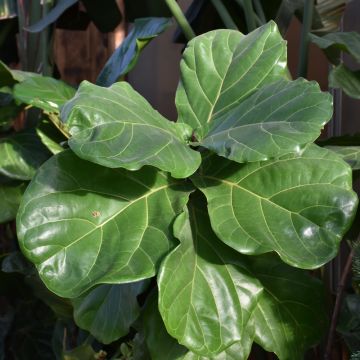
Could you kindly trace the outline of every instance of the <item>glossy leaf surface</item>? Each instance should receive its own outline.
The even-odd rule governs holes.
[[[217,30],[201,35],[190,41],[183,55],[183,59],[181,63],[181,81],[176,96],[176,102],[179,115],[178,121],[191,125],[195,130],[199,141],[206,135],[210,123],[237,105],[262,86],[285,77],[286,71],[286,50],[285,43],[278,31],[274,22],[270,22],[254,31],[246,36],[237,31],[229,30]]]
[[[341,88],[347,95],[356,99],[360,99],[360,71],[353,71],[348,68],[343,64],[341,64],[335,68],[330,72],[329,79],[329,86],[335,88]]]
[[[117,81],[134,67],[143,48],[154,38],[161,33],[166,30],[171,23],[171,20],[167,18],[145,18],[141,19],[136,19],[133,27],[130,32],[120,46],[116,49],[107,62],[96,80],[96,84],[103,86],[110,86]]]
[[[185,347],[179,344],[176,339],[172,338],[167,332],[157,306],[157,297],[155,293],[154,296],[149,296],[143,316],[144,334],[147,346],[151,355],[151,360],[246,360],[250,352],[252,343],[252,338],[244,336],[243,339],[243,345],[240,343],[236,343],[232,345],[224,351],[217,355],[206,357],[196,354],[190,351]]]
[[[299,152],[302,145],[314,141],[320,134],[320,130],[332,116],[332,99],[330,94],[322,93],[317,83],[299,79],[295,81],[282,80],[263,87],[245,100],[239,105],[214,120],[210,125],[209,132],[201,143],[201,145],[229,159],[239,162],[259,161],[292,152]]]
[[[76,297],[96,284],[105,283],[119,283],[140,280],[154,275],[161,259],[175,244],[171,231],[171,224],[176,214],[180,212],[186,202],[191,188],[152,168],[145,168],[137,172],[129,172],[125,170],[105,168],[80,159],[68,149],[54,156],[42,166],[26,191],[17,218],[17,228],[20,245],[25,256],[35,264],[43,281],[50,290],[63,297]]]
[[[193,197],[189,209],[189,219],[182,213],[175,222],[175,234],[181,238],[181,243],[163,262],[158,279],[159,287],[159,308],[168,332],[180,342],[186,341],[187,346],[194,345],[197,339],[210,340],[207,344],[215,344],[226,339],[230,344],[240,339],[247,344],[250,338],[271,352],[275,352],[281,360],[303,359],[305,350],[320,339],[326,329],[327,324],[326,311],[324,307],[324,289],[319,280],[312,278],[304,271],[292,268],[285,264],[273,253],[259,256],[248,256],[240,255],[220,242],[211,230],[208,216],[203,208],[203,201],[195,203]],[[251,290],[245,295],[237,296],[237,306],[228,303],[232,293],[243,286]],[[238,311],[250,314],[250,321],[244,321]],[[224,323],[214,320],[225,313],[229,314]],[[230,350],[235,350],[239,343],[226,350],[230,352],[228,359],[232,359]],[[217,331],[221,325],[232,331]],[[189,257],[196,259],[196,266],[189,262]],[[221,276],[221,268],[228,272],[226,277]],[[221,346],[217,346],[213,353],[221,351]],[[244,353],[248,354],[249,348],[246,344]],[[186,340],[183,333],[189,335]],[[191,296],[185,296],[189,291]],[[201,277],[202,283],[197,281]],[[216,252],[217,258],[213,256]],[[187,282],[183,283],[185,277]]]
[[[336,255],[341,238],[348,229],[355,214],[357,203],[357,195],[352,191],[351,168],[331,151],[311,145],[300,155],[289,154],[272,161],[252,163],[242,165],[226,161],[215,156],[209,157],[201,175],[193,177],[193,182],[206,194],[212,227],[221,240],[243,254],[259,254],[275,250],[284,261],[293,266],[309,269],[318,267],[329,261]]]
[[[353,170],[360,170],[360,146],[327,146],[327,150],[328,149],[337,153],[345,161],[351,166]]]
[[[163,262],[158,276],[159,296],[159,309],[169,334],[174,337],[182,344],[195,353],[206,356],[220,353],[235,342],[240,341],[244,335],[245,328],[249,326],[249,318],[258,300],[259,295],[262,290],[260,283],[250,275],[246,266],[238,254],[217,240],[215,235],[212,231],[205,209],[189,208],[190,216],[186,213],[179,215],[174,225],[174,234],[182,242]]]
[[[88,331],[99,341],[105,344],[113,342],[128,333],[130,327],[139,316],[140,310],[137,300],[137,296],[145,290],[147,283],[143,281],[125,284],[113,285],[107,284],[98,286],[72,301],[74,308],[74,320],[79,327]]]
[[[73,137],[68,141],[71,149],[81,158],[112,168],[121,167],[131,170],[137,170],[145,165],[150,165],[169,172],[176,178],[184,178],[194,173],[199,166],[201,161],[199,153],[191,149],[185,142],[191,135],[191,130],[180,126],[167,120],[151,107],[149,103],[128,84],[124,82],[116,83],[109,88],[105,88],[83,82],[74,98],[66,104],[61,112],[61,116]]]
[[[45,111],[59,113],[60,108],[63,104],[74,96],[76,90],[62,81],[47,77],[39,76],[35,76],[27,79],[20,83],[15,85],[13,94],[15,99],[24,103],[41,109]]]
[[[32,178],[36,171],[43,162],[49,158],[50,154],[46,147],[42,143],[40,139],[34,131],[30,130],[26,130],[0,139],[0,174],[12,179],[23,180],[29,180]]]
[[[313,34],[309,34],[311,41],[325,51],[325,53],[331,62],[335,64],[339,64],[341,51],[345,52],[349,54],[358,62],[360,62],[360,34],[356,32],[332,32],[320,37]]]

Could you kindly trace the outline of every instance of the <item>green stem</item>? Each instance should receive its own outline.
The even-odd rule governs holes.
[[[256,29],[255,14],[252,3],[252,0],[245,0],[243,1],[244,13],[245,11],[245,16],[248,32],[250,32]]]
[[[309,38],[309,34],[311,30],[313,16],[314,0],[305,0],[303,21],[301,33],[300,52],[299,58],[298,73],[298,77],[306,77],[308,68],[308,60],[309,44],[310,40]]]
[[[71,136],[71,135],[67,130],[65,127],[64,123],[62,123],[59,117],[55,114],[51,113],[47,113],[45,112],[50,120],[55,126],[65,137],[69,139]]]
[[[176,0],[165,0],[170,10],[183,32],[188,41],[192,39],[196,36],[194,32],[182,11]]]
[[[263,25],[266,23],[266,19],[265,21],[261,20],[259,16],[255,13],[254,14],[256,25],[256,27]],[[235,0],[235,1],[244,11],[244,5],[243,0]]]
[[[227,9],[221,0],[211,0],[212,3],[222,20],[227,28],[230,29],[238,30],[238,28],[236,24],[233,20]]]
[[[254,5],[256,12],[262,23],[263,24],[265,24],[267,22],[265,14],[260,0],[254,0]]]

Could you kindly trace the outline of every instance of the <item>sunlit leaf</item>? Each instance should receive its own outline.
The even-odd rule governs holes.
[[[26,104],[39,108],[45,111],[59,113],[61,106],[75,95],[76,90],[62,81],[53,78],[40,76],[34,76],[26,79],[20,83],[15,85],[13,95],[15,99]]]
[[[238,162],[243,162],[264,160],[292,152],[299,152],[302,145],[312,142],[319,136],[322,128],[332,115],[332,98],[330,94],[321,92],[317,83],[300,79],[293,81],[281,80],[277,82],[263,87],[245,100],[240,104],[216,119],[210,124],[209,132],[201,142],[201,145],[225,157]]]
[[[147,167],[137,172],[105,168],[80,159],[68,149],[54,156],[41,167],[25,193],[18,213],[17,222],[18,237],[23,252],[27,258],[35,264],[43,281],[50,290],[63,297],[75,297],[97,284],[130,282],[154,276],[161,260],[175,245],[171,232],[171,225],[174,218],[182,209],[187,200],[191,187],[173,179],[156,169]]]
[[[279,79],[286,77],[286,46],[274,22],[269,23],[257,29],[246,36],[237,31],[229,30],[217,30],[201,35],[190,41],[181,61],[181,80],[176,96],[176,102],[179,115],[178,121],[191,125],[195,130],[199,141],[207,134],[210,123],[243,101],[260,87]]]
[[[61,113],[61,117],[72,136],[69,141],[69,146],[80,158],[111,168],[121,167],[131,170],[137,170],[147,164],[169,172],[176,178],[184,178],[194,173],[199,166],[201,161],[199,153],[191,149],[187,144],[187,140],[191,135],[191,129],[181,127],[174,123],[167,120],[151,107],[151,105],[126,82],[115,83],[110,88],[104,88],[87,82],[83,82],[74,98],[65,105]]]
[[[275,250],[284,261],[293,266],[309,269],[319,267],[333,258],[336,254],[343,235],[349,229],[357,207],[357,196],[352,190],[351,168],[336,155],[328,150],[314,146],[309,146],[301,155],[290,154],[272,161],[252,163],[242,165],[226,161],[214,156],[209,157],[202,173],[192,179],[206,196],[212,227],[221,240],[243,254],[259,254]]]

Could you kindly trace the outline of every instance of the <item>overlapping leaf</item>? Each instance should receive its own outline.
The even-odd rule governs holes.
[[[176,102],[179,115],[178,121],[191,125],[195,130],[199,141],[207,134],[209,124],[215,119],[225,113],[244,100],[261,86],[286,77],[286,50],[285,43],[278,31],[274,22],[270,22],[245,36],[239,32],[230,30],[216,30],[197,37],[190,42],[184,53],[181,65],[181,81],[176,96]]]
[[[119,283],[139,280],[153,276],[161,259],[175,245],[171,232],[171,224],[176,214],[180,212],[186,201],[191,188],[152,168],[147,167],[137,172],[105,168],[80,159],[68,149],[54,156],[42,166],[26,191],[18,213],[17,222],[18,235],[21,248],[26,257],[35,264],[42,279],[49,289],[62,297],[76,297],[94,285],[101,283]]]
[[[238,162],[260,161],[287,153],[300,151],[301,145],[313,142],[320,134],[320,130],[332,116],[332,98],[329,94],[321,92],[317,83],[300,79],[293,81],[281,80],[263,87],[245,100],[239,105],[214,120],[210,125],[209,132],[201,143],[201,145],[225,157]]]
[[[165,30],[171,24],[171,20],[167,18],[145,18],[141,19],[136,19],[133,28],[122,43],[115,51],[105,65],[98,77],[96,83],[101,86],[110,86],[117,81],[134,67],[141,52],[150,41]]]
[[[61,0],[56,3],[56,4],[48,13],[48,14],[41,19],[41,20],[34,24],[28,27],[26,27],[26,31],[33,32],[38,32],[42,31],[51,24],[55,22],[66,10],[78,2],[78,0]]]
[[[327,146],[327,149],[331,150],[337,153],[345,161],[351,166],[353,170],[360,170],[360,146]]]
[[[334,64],[339,64],[341,51],[348,53],[358,62],[360,62],[360,34],[356,32],[332,32],[320,37],[313,34],[309,34],[311,41],[318,45],[322,49],[324,49],[325,53],[330,61]]]
[[[242,343],[239,342],[232,345],[219,354],[214,356],[206,357],[194,353],[190,351],[185,347],[181,345],[167,333],[165,326],[158,310],[156,294],[152,294],[148,299],[143,316],[144,335],[152,360],[246,360],[250,352],[252,343],[252,338],[243,336]]]
[[[191,149],[186,143],[186,138],[191,137],[191,130],[168,121],[152,108],[150,104],[128,84],[124,82],[116,83],[109,88],[105,88],[83,82],[74,98],[65,105],[61,113],[62,118],[73,137],[69,141],[69,145],[79,157],[110,168],[122,167],[131,170],[136,170],[145,165],[152,165],[162,170],[170,172],[175,178],[184,178],[194,173],[199,166],[201,161],[199,153]]]
[[[321,283],[317,279],[309,277],[306,272],[289,267],[273,254],[250,257],[238,254],[220,242],[212,231],[207,214],[203,209],[204,201],[194,203],[194,197],[189,207],[189,216],[181,214],[175,223],[176,235],[180,237],[181,243],[163,262],[159,276],[159,308],[168,332],[181,343],[193,348],[199,344],[204,343],[213,353],[210,357],[222,350],[221,344],[231,344],[240,339],[247,343],[248,339],[253,340],[271,352],[275,352],[281,360],[303,360],[305,350],[319,340],[326,330],[327,320],[324,304],[324,290]],[[231,358],[231,350],[237,349],[235,344],[226,350],[230,352],[225,359],[238,359],[235,354]],[[249,291],[244,297],[237,292],[240,287],[247,287]],[[242,321],[241,312],[245,312],[250,317],[250,321]],[[237,305],[229,304],[229,298],[237,299]],[[204,348],[197,346],[197,353],[204,353]],[[225,315],[226,322],[219,322],[219,317]],[[245,357],[249,350],[246,346],[244,351]],[[175,344],[170,350],[179,349]]]
[[[146,281],[132,283],[115,285],[100,285],[79,297],[73,300],[74,310],[74,319],[79,327],[88,331],[99,341],[106,344],[113,342],[128,333],[130,327],[140,314],[140,309],[137,300],[137,296],[144,291],[147,285]]]
[[[335,88],[341,88],[347,95],[356,99],[360,99],[360,71],[353,71],[351,70],[343,64],[340,64],[332,70],[329,76],[329,86]]]
[[[275,250],[284,261],[291,265],[302,268],[316,268],[327,262],[335,256],[342,237],[351,224],[357,205],[357,196],[352,190],[350,167],[332,152],[312,145],[307,148],[301,155],[289,154],[275,160],[241,165],[214,156],[209,157],[202,174],[192,178],[195,183],[207,197],[210,217],[213,229],[222,241],[242,253],[249,254],[259,254]]]
[[[61,106],[75,95],[76,90],[62,81],[48,77],[38,76],[34,76],[26,79],[18,84],[15,85],[13,93],[14,98],[22,102],[39,108],[45,111],[59,113]]]
[[[29,180],[32,178],[36,171],[43,162],[49,158],[50,154],[46,147],[42,143],[40,139],[33,130],[26,130],[0,139],[0,174],[13,179],[22,180]]]
[[[223,351],[232,344],[241,340],[249,324],[250,316],[255,307],[262,289],[261,284],[249,274],[246,264],[238,254],[217,240],[211,229],[205,209],[201,210],[190,207],[190,221],[187,213],[181,214],[177,219],[174,226],[174,235],[181,240],[181,245],[174,250],[163,262],[158,276],[159,292],[159,309],[169,334],[174,337],[182,344],[195,353],[205,356],[215,355]]]

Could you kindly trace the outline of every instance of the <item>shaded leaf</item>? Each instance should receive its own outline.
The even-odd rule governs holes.
[[[96,26],[101,32],[108,32],[112,31],[119,25],[122,20],[122,15],[120,11],[116,0],[104,0],[101,2],[101,6],[99,6],[98,2],[93,0],[81,0],[89,16]]]
[[[36,129],[36,132],[42,142],[52,154],[56,154],[64,150],[64,148],[59,144],[66,141],[67,140],[53,125],[53,124],[46,120],[42,120]]]
[[[145,165],[155,166],[162,170],[171,172],[172,176],[179,178],[184,178],[194,173],[199,166],[201,161],[199,153],[193,150],[187,145],[186,141],[191,135],[191,129],[180,126],[167,120],[152,108],[150,104],[127,83],[123,82],[117,83],[108,88],[99,87],[88,82],[83,82],[74,98],[65,105],[60,115],[72,136],[69,141],[69,146],[79,157],[110,168],[122,167],[131,170],[137,170]]]
[[[281,360],[303,360],[307,349],[319,342],[328,329],[328,310],[326,306],[325,290],[321,282],[316,278],[309,276],[307,272],[287,266],[275,256],[271,254],[250,257],[252,274],[260,281],[264,288],[252,317],[255,333],[254,341],[270,352],[274,352]]]
[[[258,161],[292,152],[299,152],[302,145],[312,142],[320,135],[320,131],[332,115],[332,97],[327,93],[322,93],[317,83],[299,79],[294,81],[281,80],[277,82],[263,87],[231,110],[214,120],[210,125],[209,132],[200,144],[222,156],[238,162]]]
[[[0,92],[0,126],[8,123],[12,121],[19,114],[22,109],[22,107],[17,105],[14,101],[12,95],[12,94]]]
[[[9,68],[5,63],[0,60],[0,87],[11,86],[28,78],[40,76],[39,74],[35,74],[35,73],[18,70],[14,70]]]
[[[330,72],[329,79],[329,86],[335,88],[339,88],[343,90],[347,95],[356,99],[360,99],[360,71],[353,71],[348,68],[343,64],[336,67]]]
[[[360,170],[360,146],[327,146],[326,148],[337,153],[345,161],[351,166],[353,170]]]
[[[0,174],[12,179],[23,180],[29,180],[32,178],[36,171],[43,162],[48,159],[50,154],[45,146],[41,142],[34,130],[25,130],[0,139]]]
[[[348,294],[345,298],[342,305],[339,321],[337,326],[337,330],[341,335],[345,341],[346,344],[351,352],[357,351],[360,347],[360,296],[357,294]]]
[[[301,10],[303,9],[304,5],[304,0],[283,0],[278,8],[278,9],[275,20],[276,23],[279,28],[280,33],[285,37],[287,31],[293,18],[296,11]]]
[[[144,328],[144,334],[151,356],[151,360],[246,360],[250,352],[252,343],[252,339],[244,336],[245,342],[243,347],[239,342],[232,345],[223,352],[217,355],[209,357],[198,355],[190,351],[185,347],[181,345],[167,333],[165,326],[159,312],[157,305],[157,296],[152,296],[148,299],[143,316]]]
[[[133,27],[130,32],[122,43],[114,52],[107,62],[96,80],[96,84],[103,86],[110,86],[131,70],[135,65],[141,52],[150,41],[168,28],[171,24],[171,20],[167,18],[144,18],[142,19],[136,19]]]
[[[73,5],[79,1],[77,0],[59,0],[56,4],[41,20],[34,24],[25,28],[26,31],[33,32],[40,32],[53,23],[69,8]]]
[[[240,339],[246,342],[245,359],[249,350],[248,339],[253,339],[268,351],[273,352],[282,360],[303,359],[306,349],[320,340],[327,328],[327,313],[324,307],[324,288],[319,280],[311,277],[304,271],[287,266],[273,254],[252,257],[240,255],[220,242],[212,231],[205,208],[207,203],[192,199],[189,208],[189,218],[182,213],[175,222],[175,234],[181,238],[181,244],[169,254],[162,264],[159,276],[159,308],[168,332],[180,342],[192,347],[201,339],[200,343],[209,340],[206,344],[218,344],[209,352],[213,354],[221,351],[222,346]],[[226,359],[238,359],[236,353],[232,355],[230,349],[237,349],[235,344],[226,350],[231,353]],[[247,288],[246,294],[234,294],[239,287]],[[218,317],[227,313],[226,322],[217,322]],[[241,312],[251,316],[249,322],[240,316]],[[236,298],[236,305],[228,303],[232,295]],[[205,349],[197,346],[197,353]]]
[[[313,34],[308,34],[312,42],[313,42],[322,49],[323,49],[330,62],[334,64],[339,64],[340,60],[340,56],[342,51],[347,53],[351,55],[357,62],[360,62],[360,34],[356,32],[332,32],[321,37]]]
[[[181,79],[176,96],[176,103],[179,115],[178,121],[189,124],[195,129],[199,141],[206,135],[210,123],[243,101],[260,87],[286,76],[286,46],[274,22],[270,22],[245,36],[238,31],[228,30],[217,30],[201,35],[190,41],[181,61]]]
[[[167,5],[163,0],[124,0],[125,4],[126,12],[126,17],[129,22],[135,22],[138,18],[153,17],[172,17],[172,14]]]
[[[172,221],[186,203],[191,187],[173,179],[163,173],[147,167],[137,172],[105,168],[80,159],[68,149],[54,156],[41,167],[26,191],[18,213],[17,224],[18,235],[21,248],[26,257],[35,264],[43,281],[50,290],[63,297],[76,297],[96,284],[129,282],[151,277],[154,275],[161,259],[175,244],[170,228]]]
[[[74,349],[68,351],[64,351],[63,354],[63,360],[92,360],[96,359],[96,353],[91,346],[92,345],[84,344],[79,346]]]
[[[16,0],[1,0],[0,3],[0,20],[2,20],[12,18],[17,16],[17,5]]]
[[[74,311],[74,319],[79,327],[88,331],[98,340],[102,343],[107,344],[112,342],[127,334],[131,325],[132,325],[139,315],[140,311],[137,301],[137,296],[145,290],[147,283],[143,281],[140,282],[116,285],[104,284],[97,287],[77,298],[73,299]]]
[[[61,106],[75,95],[76,90],[62,81],[50,77],[38,76],[34,76],[26,79],[14,87],[13,95],[15,99],[24,103],[41,109],[47,112],[52,112],[59,113]]]
[[[342,237],[351,225],[357,206],[357,196],[352,190],[351,168],[331,151],[311,145],[301,155],[289,154],[275,160],[241,165],[213,156],[208,158],[202,174],[192,177],[195,183],[207,197],[210,217],[213,229],[220,239],[238,251],[245,254],[259,254],[275,250],[285,262],[293,266],[308,269],[319,267],[333,258],[336,254]]]
[[[0,197],[1,201],[0,214],[0,223],[4,223],[15,219],[18,208],[20,204],[21,199],[26,186],[26,185],[22,183],[20,184],[0,184]]]

